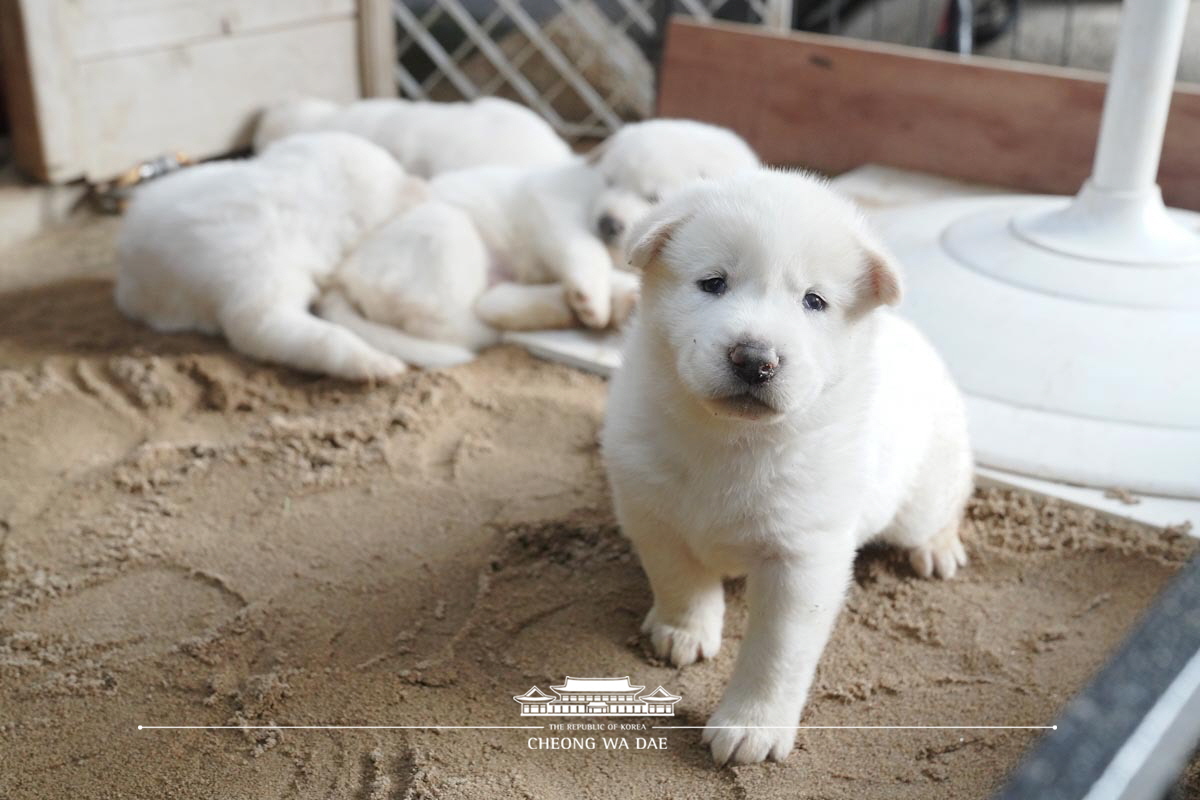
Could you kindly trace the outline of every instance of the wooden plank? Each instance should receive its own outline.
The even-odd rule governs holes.
[[[363,97],[395,97],[398,93],[395,69],[398,59],[396,44],[395,22],[391,7],[391,0],[359,0],[359,49],[362,90]]]
[[[75,69],[70,57],[69,43],[57,4],[38,0],[0,0],[0,29],[4,74],[8,99],[14,161],[22,172],[42,180],[55,181],[70,179],[78,156],[78,131],[75,114]]]
[[[866,163],[878,163],[1037,192],[1073,194],[1090,172],[1105,89],[1105,76],[1083,71],[979,58],[967,60],[936,52],[801,33],[779,34],[732,23],[702,24],[677,18],[670,23],[660,75],[658,113],[663,116],[689,117],[732,127],[746,138],[765,161],[839,173]],[[1200,210],[1200,86],[1180,85],[1175,92],[1160,171],[1160,182],[1169,205]]]
[[[77,0],[63,5],[64,22],[68,27],[73,44],[72,51],[79,61],[172,46],[206,39],[272,30],[314,20],[354,16],[356,0],[289,0],[283,3],[260,0],[175,0],[167,4],[160,0]]]
[[[180,150],[195,158],[221,155],[247,145],[256,113],[263,106],[293,92],[307,93],[346,103],[359,96],[357,21],[352,17],[344,20],[320,21],[278,31],[209,40],[158,51],[130,54],[86,62],[79,66],[80,117],[88,128],[81,166],[87,179],[104,180],[140,161],[170,150]]]

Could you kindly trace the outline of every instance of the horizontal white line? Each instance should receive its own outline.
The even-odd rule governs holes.
[[[475,726],[463,725],[459,726],[447,725],[406,726],[402,725],[138,725],[137,730],[316,730],[384,730],[475,729],[544,729],[544,726]]]
[[[456,729],[475,730],[542,730],[546,726],[505,726],[437,725],[415,726],[393,725],[138,725],[137,730],[434,730]],[[1057,730],[1057,725],[1045,726],[1005,726],[1001,725],[979,726],[936,725],[932,726],[908,725],[803,725],[799,726],[649,726],[653,729],[756,729],[843,730]]]
[[[816,730],[1057,730],[1057,725],[1045,726],[1005,726],[1001,725],[979,726],[939,725],[931,726],[909,725],[802,725],[798,726],[650,726],[654,729],[783,729]]]

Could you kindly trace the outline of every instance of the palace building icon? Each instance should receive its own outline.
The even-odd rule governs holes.
[[[631,686],[629,677],[615,678],[575,678],[567,676],[562,686],[551,686],[556,696],[544,693],[536,685],[524,694],[512,698],[521,705],[521,716],[674,716],[674,705],[682,698],[669,693],[661,686],[648,694],[640,695],[645,686]]]

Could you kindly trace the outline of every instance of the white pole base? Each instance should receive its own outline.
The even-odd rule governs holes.
[[[1174,266],[1200,263],[1200,234],[1172,216],[1164,206],[1160,188],[1153,184],[1139,191],[1121,191],[1102,189],[1089,180],[1070,203],[1058,201],[1046,208],[1035,207],[1012,218],[1012,229],[1020,236],[1044,248],[1083,259],[1127,266]]]
[[[907,291],[901,310],[934,341],[966,395],[974,447],[981,464],[1035,476],[1103,488],[1116,487],[1152,494],[1200,499],[1200,261],[1155,267],[1070,256],[1031,241],[1012,223],[1066,207],[1067,198],[1001,196],[955,199],[878,211],[872,222],[905,268]],[[1171,211],[1173,223],[1186,233],[1200,227],[1200,216]]]

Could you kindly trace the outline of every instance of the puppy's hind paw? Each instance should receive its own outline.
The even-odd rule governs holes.
[[[659,621],[656,613],[653,609],[643,622],[642,631],[648,635],[654,653],[660,658],[675,666],[681,667],[715,657],[720,648],[721,638],[721,622],[704,624],[674,625],[664,623]]]
[[[919,576],[925,578],[937,577],[943,579],[953,578],[959,568],[966,565],[967,557],[955,525],[939,534],[925,544],[910,548],[908,552],[910,564]]]
[[[402,361],[392,356],[380,353],[358,358],[351,364],[346,367],[343,377],[353,380],[364,382],[386,382],[408,372],[408,366]]]

